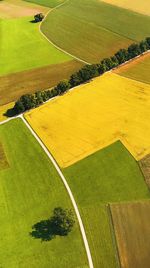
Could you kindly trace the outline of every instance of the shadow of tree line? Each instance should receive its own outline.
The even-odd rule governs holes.
[[[11,108],[7,110],[3,115],[7,117],[13,117],[17,115],[17,113],[14,108]]]

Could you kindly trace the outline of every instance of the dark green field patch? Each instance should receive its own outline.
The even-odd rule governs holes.
[[[9,166],[6,155],[4,151],[4,149],[1,143],[0,144],[0,170],[3,169],[10,167]]]

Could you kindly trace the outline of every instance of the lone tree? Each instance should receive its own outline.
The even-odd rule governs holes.
[[[37,14],[34,16],[35,22],[39,22],[43,20],[44,19],[44,15],[42,13],[38,13],[40,14]]]
[[[75,223],[74,215],[71,209],[64,209],[60,207],[56,207],[53,212],[54,214],[51,219],[52,224],[55,229],[55,233],[58,235],[63,236],[69,235],[68,234],[72,229]]]

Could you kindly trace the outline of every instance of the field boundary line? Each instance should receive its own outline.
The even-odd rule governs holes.
[[[46,19],[49,14],[60,7],[64,5],[71,0],[66,0],[66,1],[49,10],[46,14],[43,20],[44,21],[41,21],[39,26],[39,30],[41,34],[49,43],[62,52],[69,56],[70,56],[75,59],[85,64],[91,65],[91,63],[89,63],[81,59],[70,53],[66,51],[60,47],[58,46],[43,33],[41,29],[42,24]]]
[[[115,252],[116,260],[118,268],[121,268],[121,264],[119,251],[116,237],[114,225],[113,220],[111,209],[111,207],[110,203],[106,205],[107,212],[108,214],[108,218],[110,225],[110,230],[112,238],[112,244],[113,242]]]
[[[68,193],[75,211],[78,221],[80,229],[84,244],[86,252],[89,265],[90,268],[94,268],[94,267],[90,250],[84,227],[79,211],[79,210],[73,195],[69,186],[66,179],[57,163],[50,152],[43,143],[42,141],[30,125],[27,121],[21,113],[21,115],[17,117],[20,117],[30,131],[32,135],[33,135],[40,145],[52,163],[59,175]]]

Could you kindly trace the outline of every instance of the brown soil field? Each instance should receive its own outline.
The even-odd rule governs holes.
[[[13,18],[17,18],[27,16],[32,16],[36,14],[41,12],[46,13],[49,9],[45,7],[39,5],[28,3],[24,1],[18,0],[3,0],[5,1],[0,1],[0,18],[5,19]]]
[[[144,157],[144,158],[139,161],[139,164],[145,178],[147,185],[148,183],[149,189],[150,187],[150,154],[148,154],[148,155]]]
[[[150,262],[150,234],[149,230],[150,214],[150,204],[149,200],[144,202],[131,203],[123,204],[114,204],[110,206],[113,224],[115,232],[116,240],[118,249],[118,253],[120,260],[120,268],[149,268]]]
[[[60,81],[62,80],[70,77],[70,75],[79,69],[83,66],[83,64],[75,60],[59,64],[33,69],[34,70],[25,71],[0,77],[0,105],[3,105],[16,100],[22,95],[27,93],[31,93],[40,90],[42,90],[50,88],[54,86]]]

